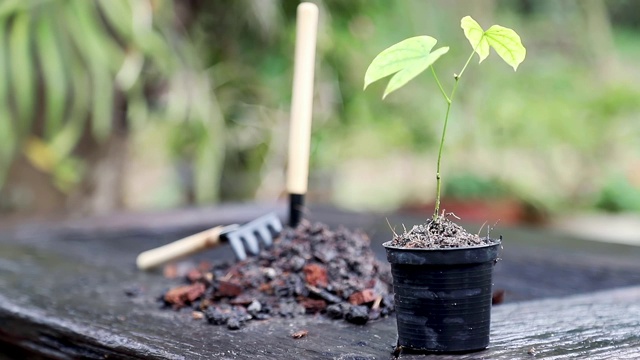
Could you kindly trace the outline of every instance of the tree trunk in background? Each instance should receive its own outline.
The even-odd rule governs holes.
[[[42,216],[58,212],[59,210],[63,208],[66,200],[65,194],[55,187],[50,175],[35,168],[27,158],[23,154],[19,154],[14,161],[9,170],[5,186],[0,193],[0,209],[8,212],[12,215],[19,216]]]
[[[122,132],[111,136],[108,141],[85,152],[83,158],[86,162],[87,170],[83,181],[71,194],[66,194],[55,186],[52,175],[37,169],[23,154],[19,155],[11,166],[7,179],[6,185],[0,193],[0,212],[5,211],[16,217],[31,216],[52,216],[99,214],[107,213],[123,207],[124,177],[124,172],[128,147],[128,136]]]
[[[618,61],[613,36],[612,28],[607,7],[604,0],[582,0],[578,2],[584,17],[584,33],[583,43],[587,45],[587,50],[590,56],[595,60],[594,65],[602,79],[609,79],[616,76],[615,69],[618,68],[617,63]]]
[[[467,10],[464,6],[459,6],[466,10],[468,14],[473,14],[474,19],[477,21],[486,29],[495,23],[494,17],[496,6],[496,0],[476,0],[474,1],[467,2],[468,6]]]
[[[86,159],[89,169],[82,183],[69,197],[67,207],[68,213],[76,215],[101,214],[108,213],[123,207],[124,175],[128,145],[128,135],[116,133],[104,144],[87,153]]]
[[[107,140],[98,143],[92,136],[91,129],[85,128],[80,141],[74,152],[84,162],[86,169],[82,182],[69,193],[65,193],[55,186],[53,171],[43,171],[34,166],[27,157],[20,153],[10,168],[5,188],[0,192],[0,211],[8,212],[18,217],[29,216],[64,216],[69,214],[80,215],[108,213],[123,207],[124,181],[125,166],[128,149],[128,129],[126,123],[126,103],[122,96],[116,93],[113,123],[113,132]]]
[[[126,161],[129,145],[129,131],[127,123],[127,102],[121,93],[116,92],[114,96],[113,128],[111,134],[107,140],[101,143],[96,142],[92,136],[90,128],[86,128],[83,137],[76,150],[77,154],[81,155],[87,166],[87,171],[81,183],[69,196],[67,206],[68,213],[77,215],[98,214],[105,214],[124,207],[124,188]]]
[[[455,22],[458,23],[463,16],[470,15],[477,21],[486,29],[493,24],[496,5],[496,0],[472,0],[474,1],[460,0],[455,1],[449,0],[438,0],[436,3],[432,2],[433,13],[437,18],[447,14],[453,17]],[[424,14],[416,14],[416,18],[424,18]],[[446,9],[446,11],[436,11],[439,9]],[[419,4],[423,0],[418,0]]]

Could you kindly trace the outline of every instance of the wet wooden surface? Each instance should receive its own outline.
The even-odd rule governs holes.
[[[237,332],[192,319],[187,309],[178,312],[161,309],[156,296],[179,282],[165,279],[158,273],[141,273],[134,268],[134,259],[139,252],[212,225],[252,219],[272,208],[257,206],[228,206],[223,208],[140,215],[122,215],[95,220],[79,220],[62,224],[31,224],[0,230],[0,359],[46,358],[69,359],[139,358],[146,359],[388,359],[396,336],[394,319],[390,318],[360,326],[320,318],[276,319],[252,323]],[[501,229],[495,233],[504,235],[503,259],[496,267],[495,288],[506,289],[506,303],[493,308],[491,347],[487,350],[467,355],[445,356],[402,354],[400,358],[477,359],[539,359],[598,358],[637,359],[640,355],[640,248],[584,241],[537,229]],[[363,228],[372,234],[372,246],[381,259],[385,254],[380,244],[389,237],[390,231],[383,216],[342,213],[331,209],[313,208],[308,217],[336,226],[342,224],[352,228]],[[228,248],[220,248],[199,256],[208,259],[233,255]],[[392,224],[410,224],[418,220],[397,214],[388,217]],[[290,335],[297,330],[309,330],[307,337],[296,340]]]

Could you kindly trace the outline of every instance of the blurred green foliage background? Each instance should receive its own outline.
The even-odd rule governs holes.
[[[284,190],[296,6],[298,0],[0,0],[0,211],[7,213],[101,213],[125,209],[143,210],[240,200],[276,201]],[[517,30],[529,54],[517,73],[491,57],[479,67],[474,61],[461,84],[457,106],[453,111],[443,161],[444,192],[453,198],[511,197],[546,212],[599,208],[610,211],[639,211],[640,177],[640,2],[628,0],[402,0],[317,0],[321,13],[317,54],[310,201],[327,202],[354,209],[388,209],[433,201],[436,145],[445,109],[435,84],[425,75],[382,102],[383,81],[362,92],[363,74],[372,58],[381,50],[406,37],[427,33],[452,50],[436,66],[442,80],[459,69],[471,51],[458,24],[463,15],[472,15],[485,28],[495,23]]]

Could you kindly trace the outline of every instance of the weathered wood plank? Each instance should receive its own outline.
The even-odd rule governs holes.
[[[94,226],[90,223],[59,227],[23,227],[11,232],[0,233],[0,344],[12,344],[32,353],[59,359],[85,358],[208,359],[274,359],[388,359],[395,337],[395,320],[390,318],[361,327],[320,318],[274,319],[260,323],[252,323],[237,332],[191,319],[187,310],[177,312],[159,309],[159,304],[155,299],[165,288],[175,284],[154,273],[142,273],[135,270],[133,261],[138,252],[209,225],[208,218],[233,220],[231,215],[252,217],[265,209],[200,212],[198,222],[183,213],[156,223],[152,215],[147,217],[148,226],[141,226],[131,219]],[[506,304],[494,307],[491,349],[485,351],[461,356],[440,357],[403,354],[402,358],[474,359],[585,358],[637,358],[640,353],[640,287],[567,297]],[[637,248],[621,245],[605,246],[538,231],[505,228],[504,260],[496,268],[496,287],[507,288],[507,301],[582,293],[626,285],[640,285],[640,252]],[[373,242],[379,254],[383,254],[379,245],[387,236],[386,222],[378,216],[347,215],[330,210],[315,210],[316,218],[334,225],[341,224],[374,230]],[[290,334],[301,329],[309,330],[309,336],[298,340],[292,339]],[[228,249],[214,251],[202,256],[226,256],[232,253]],[[143,288],[138,296],[126,297],[124,291],[131,288]],[[392,217],[391,221],[413,221],[404,217]],[[533,346],[537,352],[535,358],[527,353]],[[180,226],[179,216],[186,220],[186,226]]]
[[[506,358],[510,354],[526,358],[530,349],[534,347],[535,359],[570,359],[574,358],[595,359],[636,359],[640,357],[640,286],[624,289],[605,291],[592,294],[555,299],[549,299],[511,304],[495,308],[493,320],[491,359]]]

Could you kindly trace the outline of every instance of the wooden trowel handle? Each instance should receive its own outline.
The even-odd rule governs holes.
[[[295,227],[302,211],[303,197],[307,191],[311,128],[314,80],[315,57],[318,17],[318,7],[312,3],[301,3],[297,9],[296,42],[295,47],[294,70],[289,139],[289,155],[287,179],[287,190],[292,198],[290,213],[290,225]]]
[[[136,264],[139,269],[146,270],[178,259],[201,251],[215,246],[220,243],[220,236],[223,230],[224,226],[218,226],[187,237],[157,248],[146,251],[139,254],[136,260]]]

